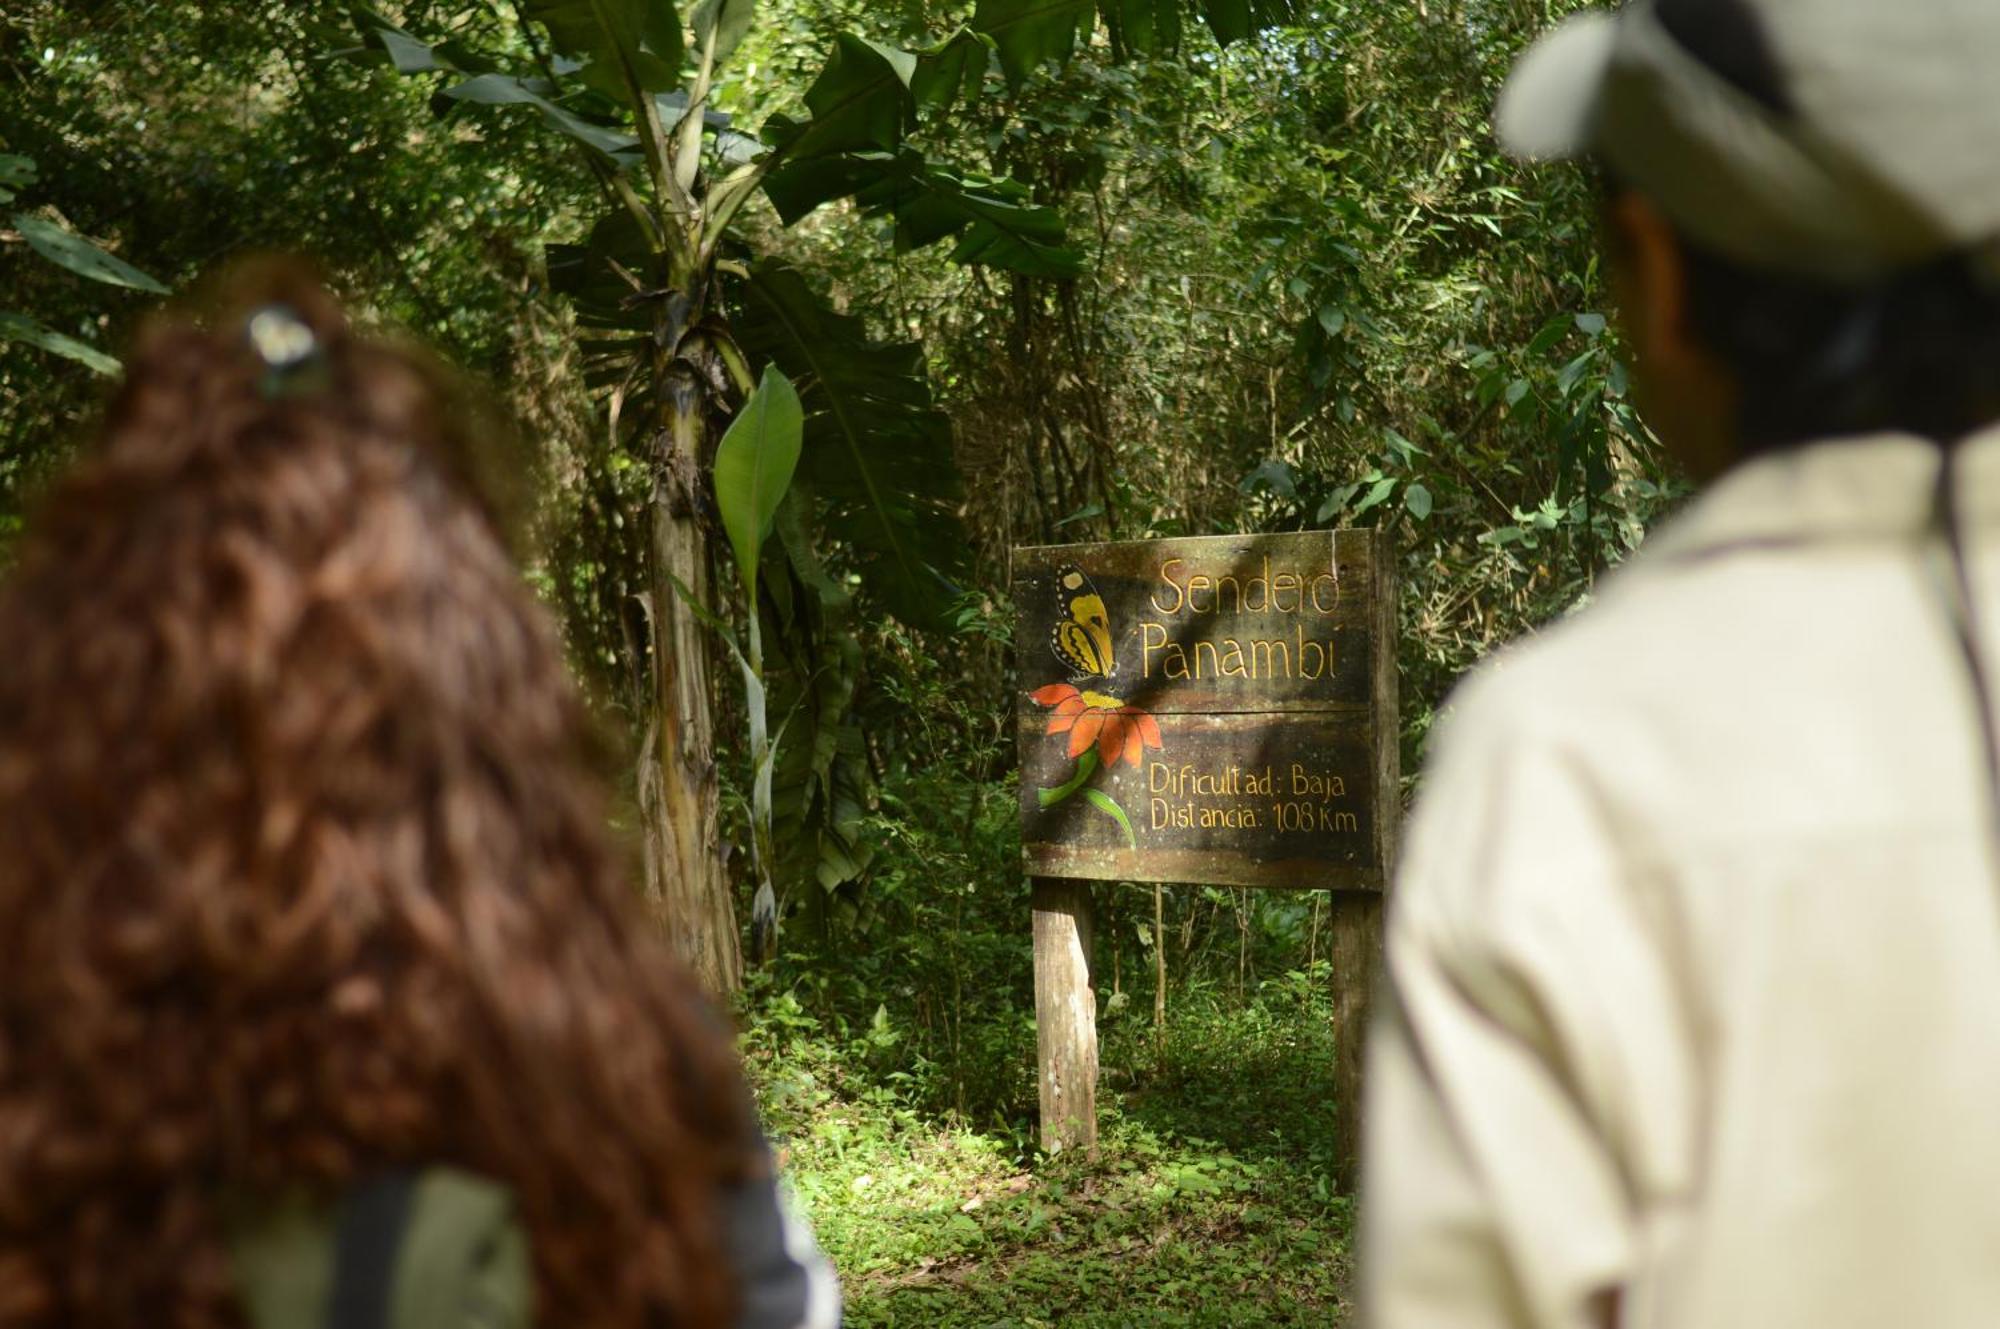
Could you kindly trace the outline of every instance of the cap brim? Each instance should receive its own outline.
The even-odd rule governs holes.
[[[1611,13],[1591,12],[1572,17],[1536,42],[1516,64],[1502,88],[1494,113],[1495,134],[1504,150],[1515,157],[1536,161],[1559,160],[1580,156],[1590,150],[1600,92],[1611,65],[1617,37],[1617,20]]]

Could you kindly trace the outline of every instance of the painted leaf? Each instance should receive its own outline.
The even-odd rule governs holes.
[[[747,591],[754,595],[759,554],[799,462],[803,431],[803,408],[792,382],[777,365],[767,365],[759,384],[733,420],[719,444],[713,468],[714,489],[720,515]]]
[[[1136,837],[1131,823],[1124,809],[1113,799],[1102,791],[1094,788],[1087,788],[1082,791],[1082,796],[1093,806],[1113,819],[1123,831],[1128,847],[1136,849]]]
[[[17,341],[81,363],[101,374],[115,376],[122,370],[119,361],[90,344],[57,332],[26,316],[13,313],[0,313],[0,341]]]
[[[13,223],[28,244],[44,257],[68,270],[92,280],[161,295],[169,294],[169,288],[154,278],[110,254],[95,244],[48,220],[26,215],[16,215]]]

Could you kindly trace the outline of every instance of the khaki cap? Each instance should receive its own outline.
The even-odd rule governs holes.
[[[1636,0],[1615,13],[1595,11],[1575,16],[1541,39],[1517,63],[1495,107],[1495,128],[1504,149],[1527,160],[1596,157],[1657,203],[1694,241],[1749,266],[1854,283],[1865,282],[1955,251],[1973,252],[1994,266],[2000,253],[2000,0],[1739,0],[1768,36],[1791,111],[1777,111],[1748,95],[1685,48],[1659,20],[1654,0]]]

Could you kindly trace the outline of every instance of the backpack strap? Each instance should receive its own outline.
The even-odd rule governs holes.
[[[395,1173],[371,1181],[349,1192],[338,1207],[334,1237],[333,1281],[325,1321],[326,1329],[392,1329],[391,1313],[399,1253],[403,1246],[414,1202],[416,1179],[410,1173]]]
[[[532,1322],[532,1273],[527,1242],[506,1188],[455,1169],[433,1168],[422,1172],[387,1174],[356,1185],[333,1206],[317,1205],[297,1193],[272,1202],[234,1206],[229,1226],[229,1245],[236,1284],[252,1329],[528,1329]]]

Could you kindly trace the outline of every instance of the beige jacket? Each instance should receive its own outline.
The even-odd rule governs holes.
[[[2000,900],[1982,748],[1926,522],[1938,453],[1912,438],[1839,442],[1743,466],[1652,538],[1589,609],[1483,667],[1455,702],[1431,760],[1389,912],[1386,985],[1371,1053],[1363,1204],[1363,1301],[1375,1329],[1593,1325],[1593,1298],[1622,1286],[1626,1329],[1992,1329],[2000,1324]],[[2000,671],[2000,443],[1989,438],[1967,456],[1963,491],[1993,672]]]

